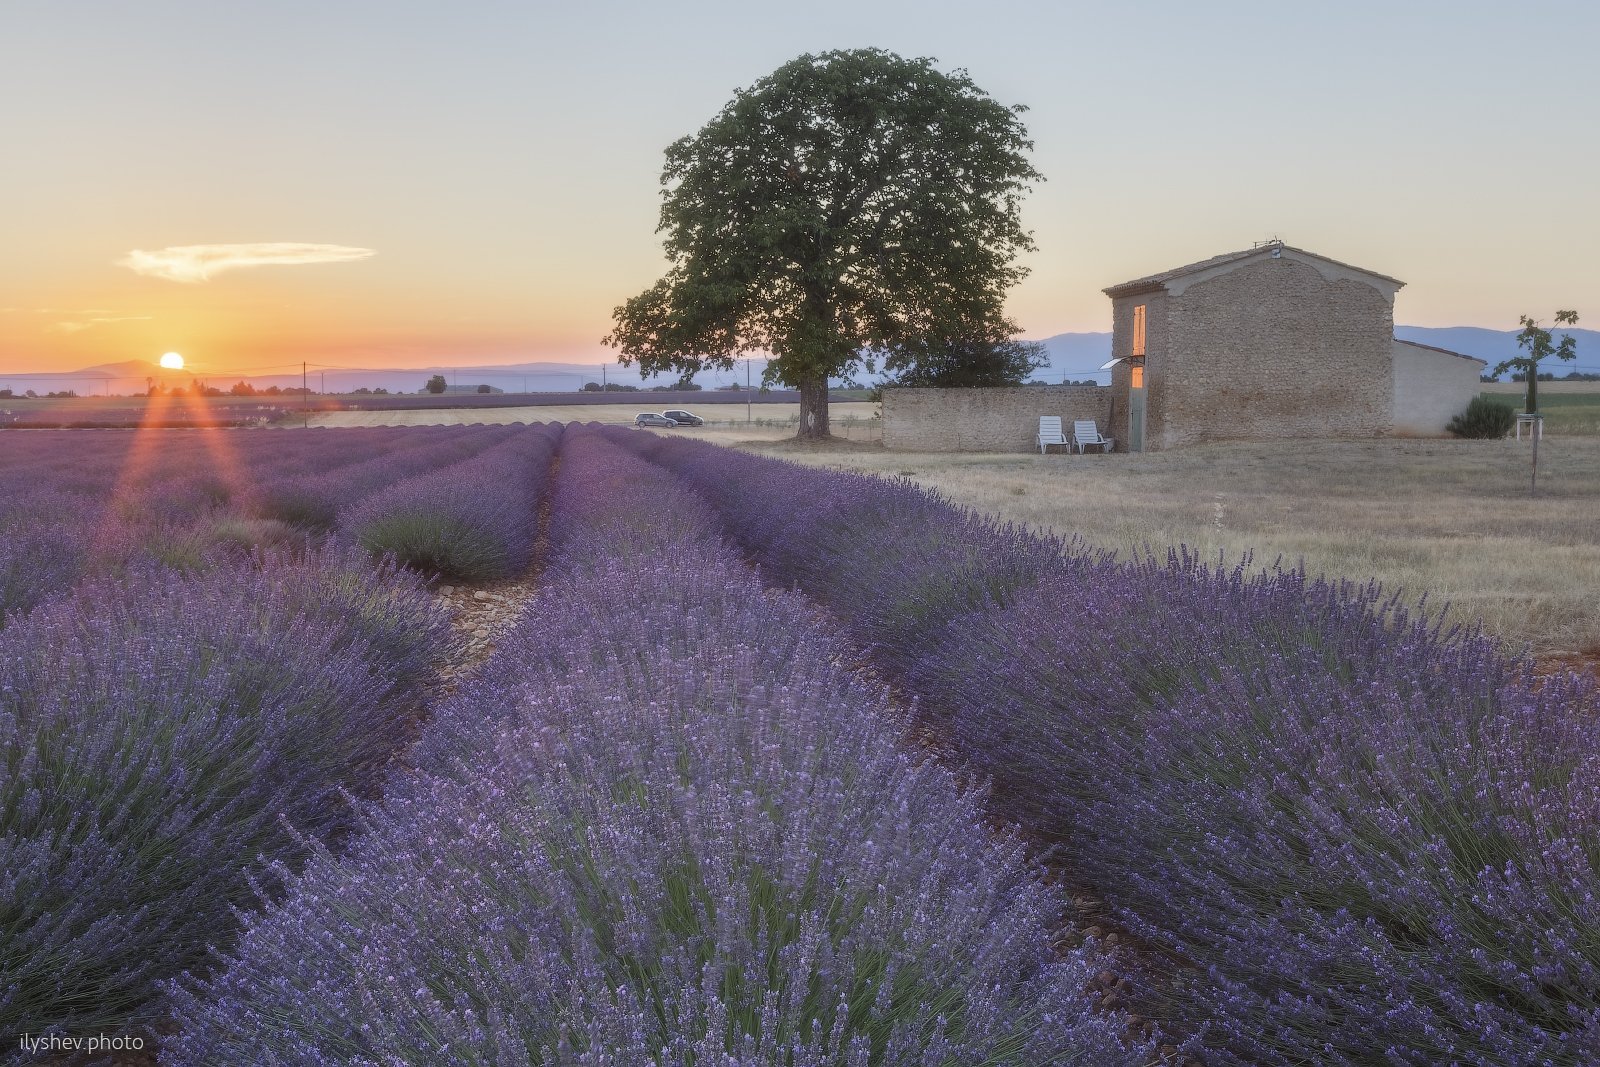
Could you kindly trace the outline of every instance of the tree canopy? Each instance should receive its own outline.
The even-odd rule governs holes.
[[[1016,257],[1035,246],[1020,222],[1020,199],[1040,176],[1025,158],[1032,145],[1018,116],[1026,109],[995,102],[959,70],[942,74],[931,59],[907,59],[875,48],[801,56],[737,95],[709,124],[667,149],[660,227],[671,264],[664,278],[614,311],[614,329],[604,340],[648,374],[731,367],[739,355],[760,350],[771,354],[763,382],[788,384],[801,391],[801,436],[827,435],[827,381],[878,361],[904,374],[933,356],[946,359],[972,340],[1003,341],[1017,331],[1003,314],[1004,293],[1028,273]]]
[[[914,350],[891,354],[885,368],[894,372],[901,364],[906,368],[892,378],[892,385],[949,388],[967,388],[1020,385],[1034,372],[1048,364],[1045,348],[1037,343],[1009,339],[959,338],[941,339],[932,343],[915,346]]]

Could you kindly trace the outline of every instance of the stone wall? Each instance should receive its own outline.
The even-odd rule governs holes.
[[[1168,288],[1162,366],[1149,366],[1150,406],[1146,424],[1145,449],[1166,449],[1210,440],[1342,437],[1369,437],[1386,433],[1390,427],[1393,390],[1393,289],[1364,280],[1357,272],[1324,269],[1286,254],[1283,258],[1263,258]]]
[[[1003,388],[946,389],[889,387],[883,390],[883,438],[886,448],[907,451],[958,452],[1038,452],[1036,437],[1040,416],[1059,415],[1070,440],[1072,420],[1094,418],[1103,433],[1109,433],[1110,389],[1096,386],[1020,386]]]

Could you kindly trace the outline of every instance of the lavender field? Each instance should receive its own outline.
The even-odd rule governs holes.
[[[577,424],[286,431],[33,431],[0,435],[0,1062],[69,1061],[29,1039],[137,1035],[146,1061],[179,1064],[1139,1065],[1154,1064],[1589,1064],[1600,1052],[1600,694],[1577,675],[1541,675],[1477,632],[1434,626],[1382,589],[1209,564],[1176,547],[1164,558],[1125,559],[987,519],[904,482],[812,469],[688,440]],[[484,663],[468,662],[446,587],[493,591],[510,581],[530,596]]]

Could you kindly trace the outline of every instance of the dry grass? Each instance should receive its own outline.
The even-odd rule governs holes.
[[[644,398],[628,404],[552,405],[520,407],[317,412],[309,415],[309,425],[335,427],[409,425],[451,425],[581,421],[630,426],[638,412],[662,410]],[[755,404],[748,410],[743,404],[720,404],[689,408],[707,421],[702,428],[685,427],[665,432],[703,438],[721,444],[778,440],[794,436],[799,416],[799,404]],[[835,433],[856,440],[879,439],[878,422],[872,417],[878,406],[870,403],[836,402],[829,405]]]
[[[750,446],[800,462],[908,477],[973,508],[1127,553],[1186,545],[1209,557],[1236,560],[1248,551],[1258,565],[1302,561],[1310,572],[1363,581],[1374,578],[1413,601],[1425,593],[1431,605],[1450,604],[1453,618],[1479,620],[1510,647],[1559,657],[1600,654],[1600,438],[1547,438],[1541,446],[1540,493],[1529,497],[1527,441],[1410,441],[1225,443],[1165,453],[1107,456],[927,454],[844,447],[830,453],[754,442]]]

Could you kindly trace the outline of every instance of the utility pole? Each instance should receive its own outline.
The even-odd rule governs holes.
[[[319,392],[322,395],[326,395],[326,382],[325,377],[326,373],[325,370],[319,372],[320,379]]]
[[[607,376],[607,365],[603,363],[601,364],[602,374],[602,392],[606,391],[608,385]]]
[[[308,403],[309,395],[308,382],[307,363],[303,360],[302,365],[302,404],[303,428],[308,428]]]
[[[747,426],[753,422],[753,397],[751,391],[751,359],[746,359],[747,380],[746,384],[747,404]]]

